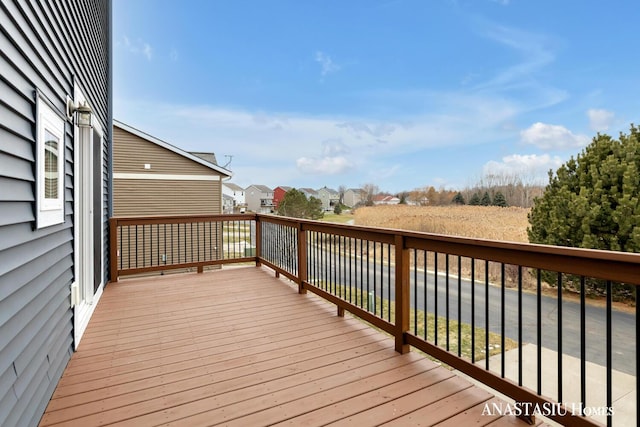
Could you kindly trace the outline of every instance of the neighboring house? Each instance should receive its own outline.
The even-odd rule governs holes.
[[[223,193],[222,195],[223,205],[222,213],[227,214],[233,214],[234,212],[235,201],[233,197]]]
[[[323,210],[328,211],[333,211],[335,207],[339,202],[340,196],[338,192],[325,186],[317,191],[318,196],[322,203]]]
[[[0,425],[5,427],[37,425],[72,354],[78,344],[108,280],[108,219],[111,215],[110,196],[112,85],[112,35],[111,0],[87,0],[80,3],[65,1],[3,1],[0,10],[0,245]]]
[[[113,176],[114,216],[188,215],[209,215],[222,213],[222,181],[229,178],[233,173],[201,157],[182,150],[168,143],[123,123],[114,120]]]
[[[350,188],[345,191],[343,199],[343,202],[346,206],[353,207],[364,202],[364,191],[360,188]]]
[[[319,196],[317,191],[311,188],[301,188],[297,189],[300,191],[309,199],[312,197],[319,199]]]
[[[275,208],[273,198],[274,200],[274,191],[263,185],[251,185],[245,189],[245,197],[248,210],[258,213],[273,213]]]
[[[227,195],[233,198],[233,208],[232,212],[237,213],[243,213],[246,208],[245,190],[241,187],[234,183],[228,182],[223,182],[222,189],[223,195]]]
[[[389,195],[378,195],[374,196],[373,201],[374,205],[396,205],[400,203],[400,199],[397,197]]]
[[[292,189],[292,187],[286,186],[279,186],[274,189],[274,204],[276,210],[279,206],[280,200],[281,202],[284,198],[287,192]]]

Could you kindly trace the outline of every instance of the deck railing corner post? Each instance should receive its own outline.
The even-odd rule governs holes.
[[[262,255],[261,251],[262,245],[262,230],[260,216],[257,214],[255,214],[256,232],[256,240],[255,244],[256,246],[255,255],[255,259],[256,267],[261,267],[261,262],[260,260]]]
[[[410,272],[409,255],[409,251],[405,246],[405,239],[403,235],[396,234],[395,239],[395,335],[395,350],[403,355],[411,350],[409,344],[407,344],[405,334],[409,331],[410,315],[410,299],[409,278]]]
[[[303,226],[302,222],[298,222],[297,227],[297,241],[298,257],[297,261],[298,267],[298,292],[301,294],[306,294],[307,290],[303,287],[307,279],[307,246],[306,231]]]
[[[116,218],[112,217],[109,220],[109,278],[110,282],[118,282],[118,233],[117,235],[118,222]]]

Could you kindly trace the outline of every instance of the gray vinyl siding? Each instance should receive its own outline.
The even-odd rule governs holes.
[[[70,306],[70,286],[74,279],[73,207],[74,201],[74,140],[72,123],[65,123],[64,152],[64,223],[40,229],[35,229],[36,179],[35,175],[36,125],[36,89],[40,92],[57,111],[64,115],[67,95],[73,99],[75,82],[87,98],[104,133],[102,154],[105,167],[102,172],[104,209],[102,213],[102,229],[106,234],[108,214],[108,155],[111,136],[110,116],[111,112],[111,56],[110,52],[111,4],[110,0],[39,1],[25,0],[0,0],[0,426],[36,426],[73,351],[73,311]],[[103,239],[105,257],[102,261],[107,273],[108,238]]]

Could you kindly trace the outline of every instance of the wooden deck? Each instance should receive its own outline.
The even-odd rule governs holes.
[[[72,357],[41,421],[41,426],[92,426],[103,425],[134,426],[177,425],[184,426],[325,425],[329,424],[362,426],[387,424],[412,426],[441,424],[453,426],[482,425],[527,425],[522,421],[509,417],[498,418],[482,414],[485,403],[496,399],[492,395],[414,352],[404,355],[395,352],[393,339],[348,316],[338,318],[335,307],[311,294],[299,295],[297,289],[264,268],[246,267],[196,274],[182,274],[139,279],[126,279],[107,287],[77,351]]]

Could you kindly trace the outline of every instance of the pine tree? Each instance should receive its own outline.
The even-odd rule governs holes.
[[[529,216],[530,225],[528,232],[530,242],[566,246],[632,252],[640,252],[640,183],[638,179],[640,168],[640,131],[633,124],[629,135],[621,134],[619,141],[600,133],[575,159],[571,158],[554,173],[550,172],[548,185],[543,196],[537,200]]]
[[[465,200],[463,196],[460,192],[457,192],[455,196],[453,197],[452,202],[455,204],[459,205],[463,205],[465,204]]]
[[[306,218],[315,220],[323,218],[324,214],[322,205],[322,201],[318,198],[311,196],[309,199],[306,214]]]
[[[508,205],[505,197],[501,192],[497,192],[494,197],[492,205],[502,207],[507,207]]]
[[[484,196],[483,194],[481,201],[480,199],[480,204],[483,206],[490,206],[492,202],[489,193],[485,191]]]
[[[631,124],[630,135],[621,134],[617,140],[607,135],[598,134],[592,141],[575,159],[571,158],[554,173],[549,171],[549,182],[542,197],[537,198],[529,216],[530,226],[527,231],[530,242],[554,245],[631,252],[640,252],[640,182],[637,177],[640,170],[640,130]],[[614,291],[617,296],[629,297],[634,290],[614,283]],[[587,284],[588,291],[597,293],[605,285],[590,279]]]
[[[476,206],[480,205],[481,204],[481,200],[479,195],[478,193],[474,193],[469,202],[469,205]]]

